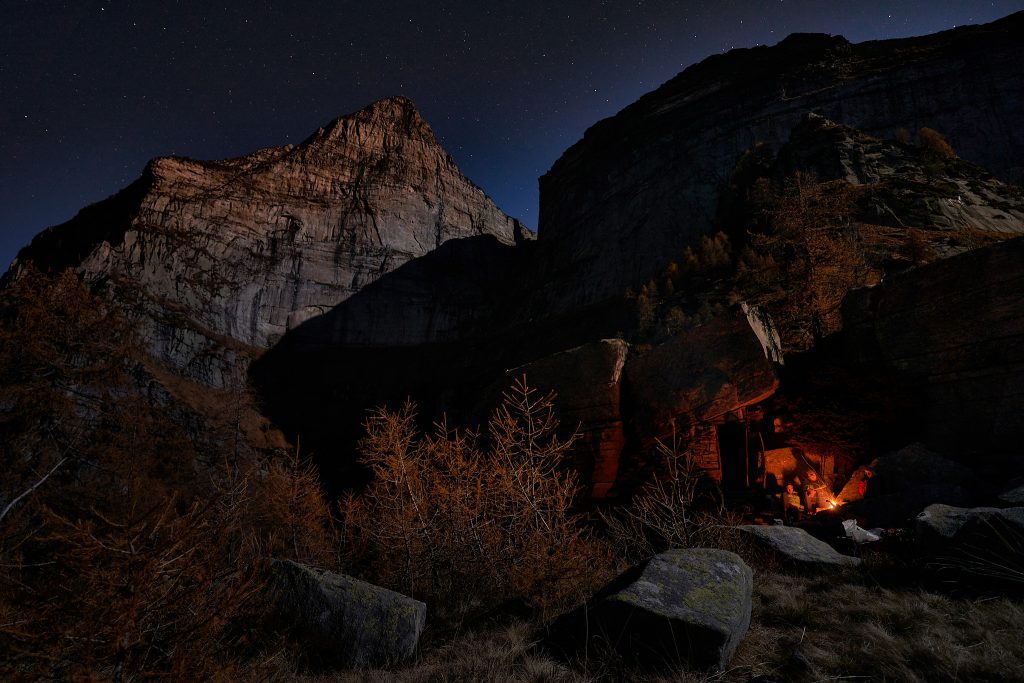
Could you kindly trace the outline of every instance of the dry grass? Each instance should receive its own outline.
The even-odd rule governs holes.
[[[778,574],[764,574],[755,579],[754,625],[732,664],[757,673],[793,678],[790,653],[798,650],[814,668],[805,672],[804,680],[829,680],[853,678],[861,680],[922,682],[943,681],[999,681],[1024,680],[1024,643],[1020,638],[1024,624],[1024,605],[1006,598],[971,599],[950,597],[913,588],[893,589],[874,584],[861,572],[851,572],[841,577],[800,578]]]
[[[331,676],[307,677],[296,679],[312,683],[352,683],[359,682],[432,683],[470,681],[501,683],[582,683],[590,679],[534,651],[532,646],[530,625],[522,622],[490,631],[466,634],[442,647],[423,654],[415,665],[399,670],[367,669],[339,673]]]

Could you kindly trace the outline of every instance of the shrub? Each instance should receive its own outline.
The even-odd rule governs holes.
[[[927,152],[935,156],[942,158],[955,158],[957,155],[953,149],[942,135],[936,131],[927,127],[923,127],[918,132],[918,139],[921,147]]]
[[[409,402],[398,412],[376,409],[366,421],[366,436],[359,445],[362,458],[372,471],[374,480],[362,494],[350,497],[344,507],[344,518],[351,560],[372,580],[429,602],[437,619],[457,622],[472,613],[486,610],[511,599],[542,609],[579,598],[591,589],[601,573],[607,553],[586,531],[581,516],[571,511],[578,488],[575,474],[563,468],[575,436],[564,441],[557,436],[552,394],[540,396],[522,378],[509,389],[488,423],[486,438],[474,431],[452,429],[444,422],[437,424],[433,434],[421,435],[415,427],[415,408]]]
[[[751,249],[743,251],[738,274],[743,296],[749,301],[766,306],[776,322],[786,349],[805,350],[814,346],[824,337],[839,330],[842,324],[841,303],[848,290],[867,283],[869,271],[853,222],[858,190],[843,180],[819,183],[806,174],[799,173],[788,180],[781,194],[768,199],[766,214],[770,219],[770,231],[753,235]]]
[[[182,681],[222,676],[240,662],[236,647],[246,632],[242,621],[259,621],[267,605],[255,597],[262,591],[264,561],[271,555],[335,565],[330,517],[313,472],[296,461],[264,463],[261,458],[240,457],[238,445],[209,438],[204,423],[179,424],[180,408],[172,403],[155,405],[137,383],[137,376],[145,376],[134,329],[116,309],[94,294],[70,271],[50,276],[28,268],[0,296],[0,460],[5,476],[0,484],[0,676],[8,679],[121,680],[163,676]]]
[[[696,458],[674,431],[671,442],[658,441],[655,452],[659,468],[628,505],[619,510],[601,514],[617,553],[632,562],[636,562],[668,549],[711,545],[716,536],[714,529],[722,523],[724,511],[722,505],[721,493],[699,465]]]

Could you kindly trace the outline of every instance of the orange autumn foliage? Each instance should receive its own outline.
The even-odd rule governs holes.
[[[579,489],[575,473],[564,467],[566,456],[575,439],[558,439],[551,395],[540,395],[522,379],[509,389],[488,423],[486,435],[438,424],[432,434],[420,434],[415,426],[415,407],[409,402],[398,412],[376,409],[366,421],[367,434],[359,446],[364,461],[371,469],[375,479],[362,494],[348,498],[344,512],[350,556],[370,579],[428,602],[439,620],[458,620],[508,600],[519,600],[541,609],[585,595],[600,578],[607,564],[607,550],[590,535],[573,506]]]

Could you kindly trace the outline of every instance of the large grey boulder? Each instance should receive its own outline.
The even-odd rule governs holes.
[[[666,551],[629,570],[598,592],[589,603],[559,618],[550,626],[547,642],[555,650],[569,657],[606,648],[612,648],[628,661],[645,668],[669,668],[724,669],[749,627],[751,613],[752,571],[739,556],[728,551],[702,548]]]
[[[322,665],[374,666],[398,663],[413,656],[425,624],[426,604],[395,592],[345,575],[285,560],[272,560],[272,571],[279,609],[301,639],[311,660]]]
[[[980,585],[986,589],[1008,588],[1019,592],[1024,585],[1024,507],[1002,508],[983,507],[968,509],[936,504],[927,507],[916,519],[915,533],[920,548],[932,567],[951,573],[959,580]]]
[[[739,525],[734,528],[737,532],[753,538],[758,545],[768,549],[786,563],[793,565],[807,567],[841,567],[856,566],[860,564],[860,559],[840,553],[826,543],[812,536],[801,528],[776,525],[771,526],[757,525]]]

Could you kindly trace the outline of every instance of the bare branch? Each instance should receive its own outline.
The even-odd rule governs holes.
[[[0,514],[0,523],[17,503],[40,487],[50,476],[69,459],[65,457],[59,460],[50,471],[44,475],[34,484],[8,503]]]

